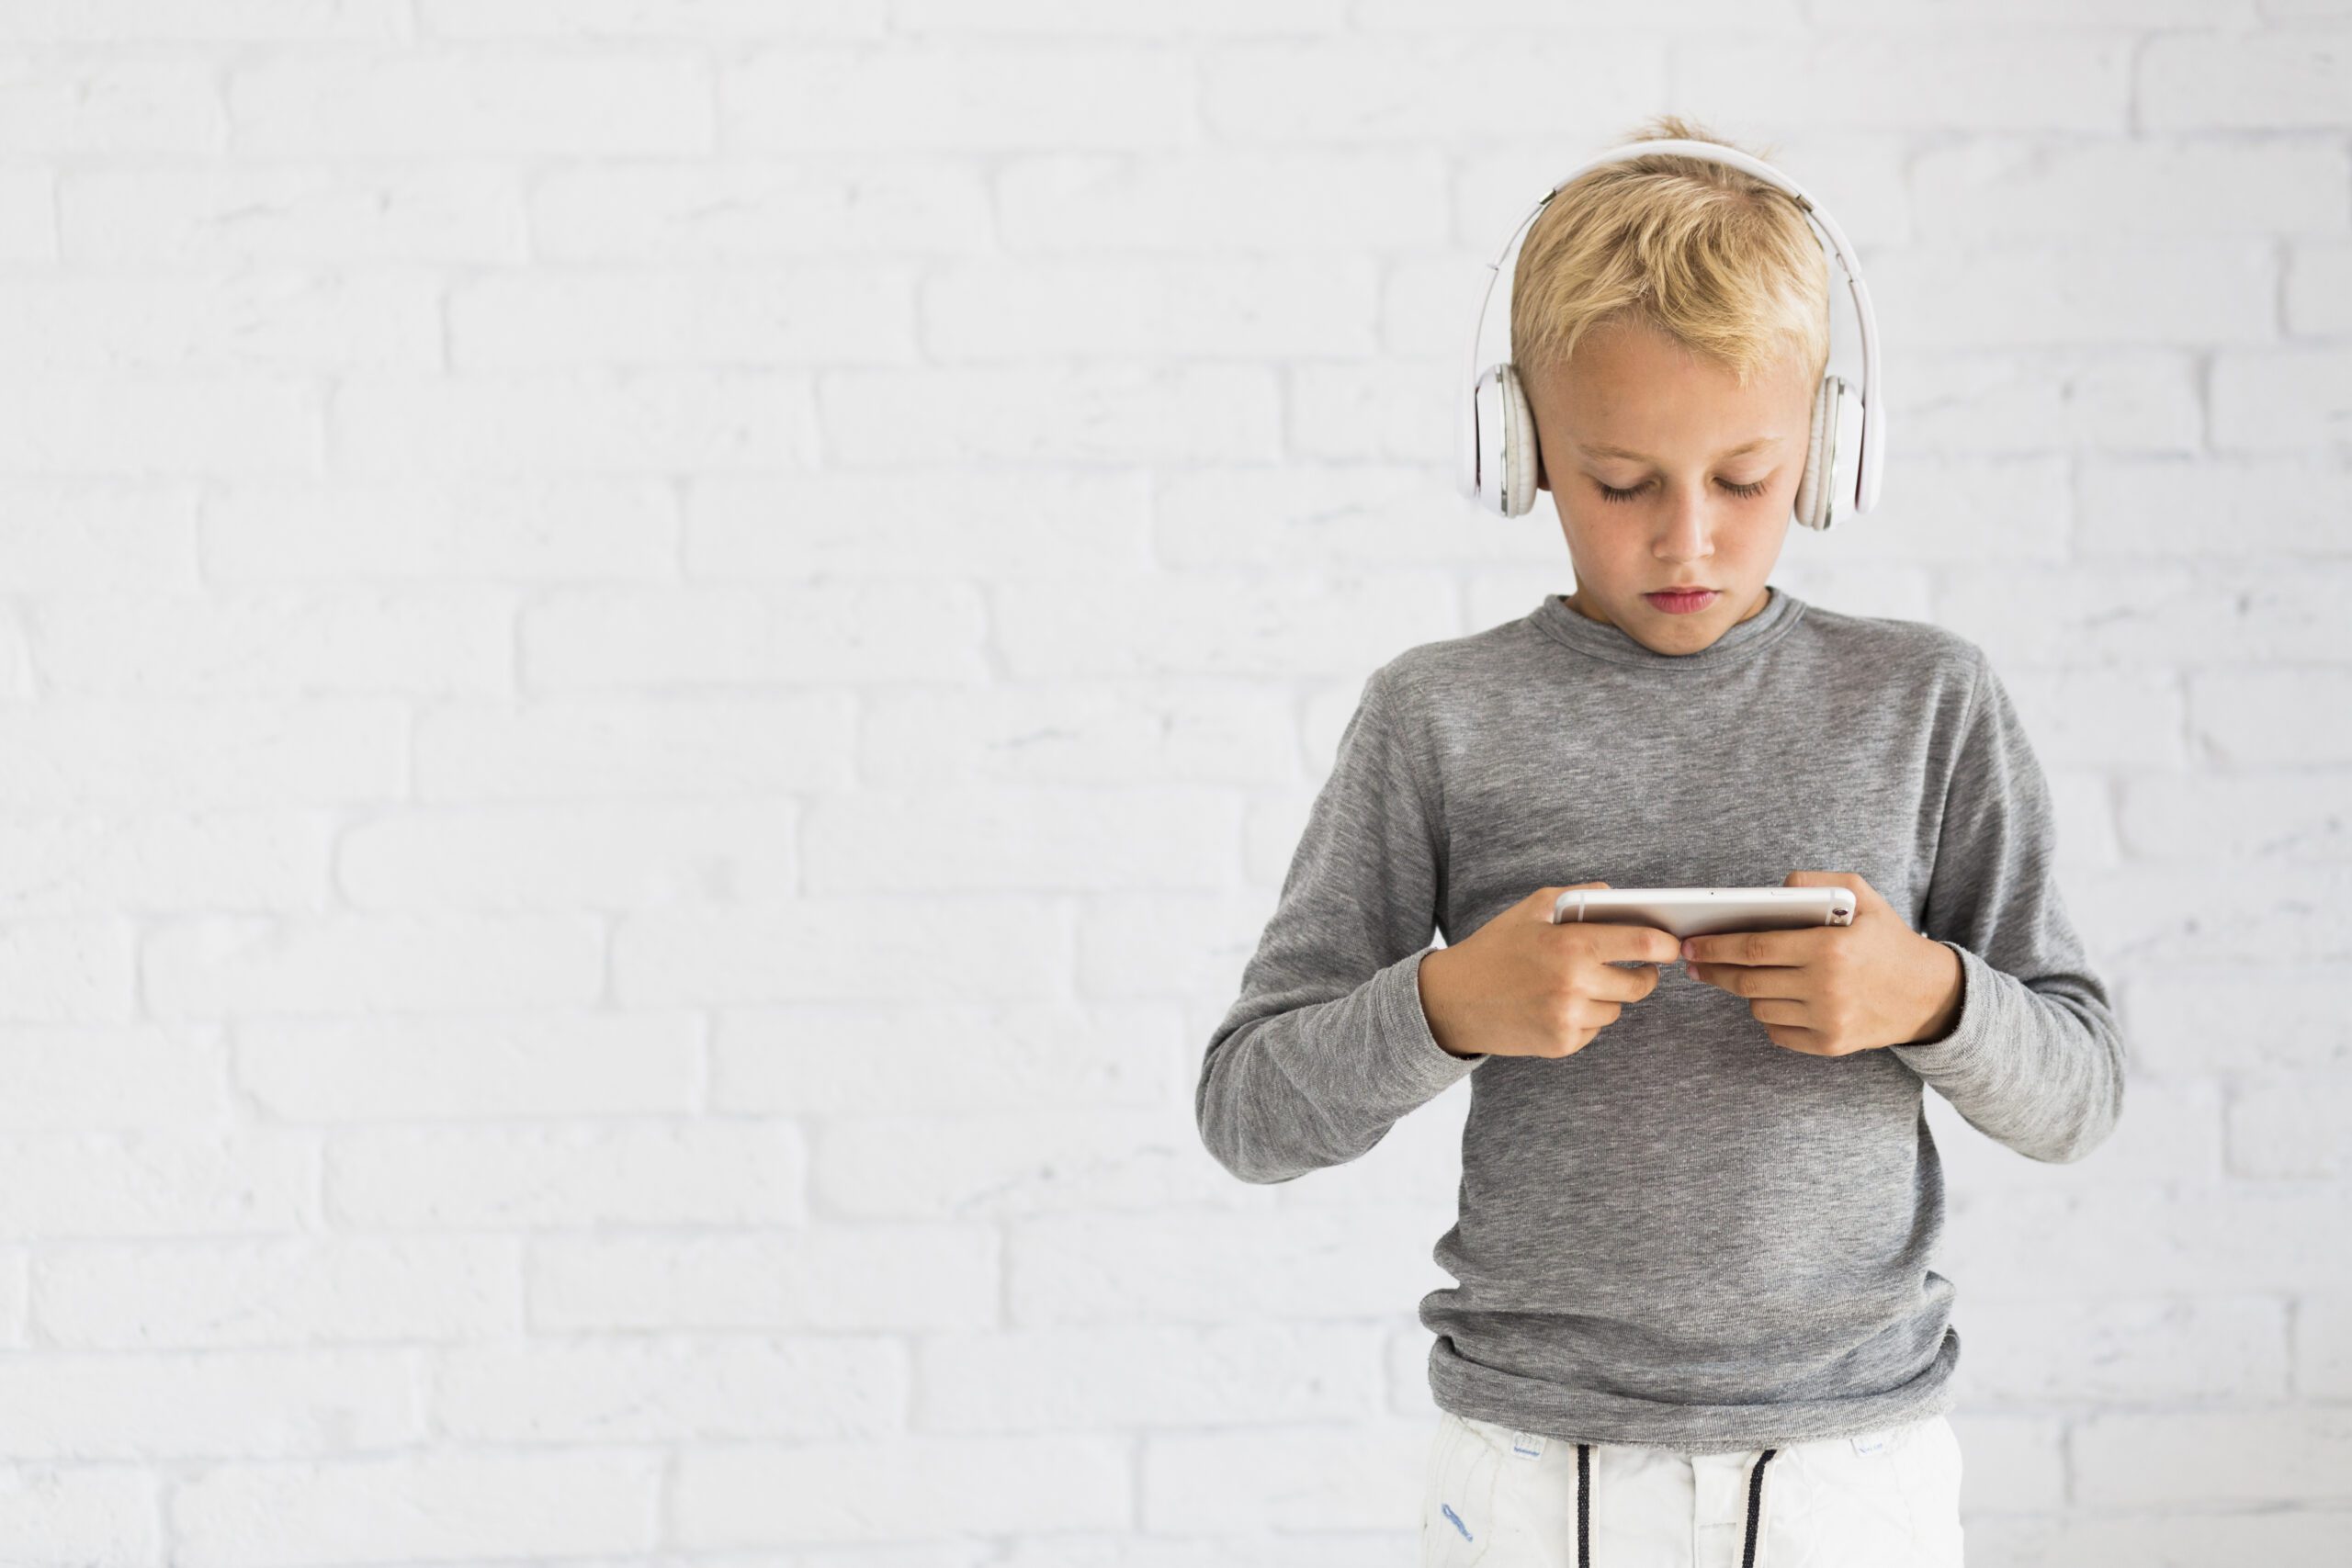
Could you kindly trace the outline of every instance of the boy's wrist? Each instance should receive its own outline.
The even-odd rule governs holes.
[[[1450,946],[1435,948],[1424,954],[1416,971],[1419,1002],[1432,1038],[1446,1054],[1461,1059],[1479,1054],[1461,1048],[1462,1042],[1450,1036],[1443,998],[1454,952]]]
[[[1942,941],[1921,935],[1924,965],[1934,977],[1929,983],[1934,1006],[1924,1025],[1901,1043],[1911,1044],[1942,1043],[1957,1027],[1964,998],[1965,971],[1957,953]]]

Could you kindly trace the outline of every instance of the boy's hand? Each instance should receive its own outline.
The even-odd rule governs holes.
[[[1621,1015],[1623,1004],[1648,996],[1659,984],[1659,965],[1676,961],[1679,950],[1672,933],[1652,927],[1591,922],[1551,923],[1551,908],[1563,886],[1543,887],[1486,923],[1463,942],[1425,955],[1419,968],[1421,1002],[1434,1038],[1449,1054],[1561,1057],[1576,1054]],[[1611,966],[1630,962],[1646,964],[1648,968]],[[1572,886],[1606,888],[1605,881]]]
[[[1690,977],[1750,999],[1750,1010],[1774,1044],[1804,1054],[1837,1057],[1869,1049],[1932,1040],[1949,1032],[1960,1010],[1962,985],[1960,959],[1945,944],[1915,932],[1865,878],[1848,873],[1802,871],[1790,874],[1783,886],[1846,886],[1858,895],[1851,926],[1720,933],[1690,939],[1681,945]]]

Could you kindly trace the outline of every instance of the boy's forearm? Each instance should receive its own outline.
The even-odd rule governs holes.
[[[1430,949],[1384,967],[1347,995],[1230,1024],[1212,1043],[1196,1095],[1196,1115],[1204,1144],[1226,1169],[1251,1183],[1272,1183],[1354,1159],[1378,1143],[1400,1117],[1466,1075],[1476,1065],[1442,1048],[1433,1038],[1419,1000],[1418,969],[1442,949]]]
[[[2059,1164],[2078,1159],[2107,1137],[2120,1116],[2124,1077],[2123,1048],[2119,1028],[2100,987],[2086,976],[2064,973],[2041,976],[2034,986],[2001,970],[1957,942],[1944,942],[1962,969],[1962,994],[1951,1029],[1941,1038],[1889,1048],[1950,1100],[1972,1125],[2029,1157]]]

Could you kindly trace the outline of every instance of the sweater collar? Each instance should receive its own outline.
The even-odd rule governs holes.
[[[1804,615],[1804,603],[1778,586],[1769,585],[1766,606],[1753,616],[1734,625],[1706,648],[1683,655],[1662,654],[1645,646],[1620,627],[1593,620],[1567,604],[1559,594],[1548,593],[1529,618],[1544,633],[1569,648],[1619,664],[1663,671],[1713,667],[1744,660],[1784,636]]]

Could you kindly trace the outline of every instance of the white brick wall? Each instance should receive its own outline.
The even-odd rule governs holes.
[[[1861,249],[1884,330],[1893,438],[1882,511],[1823,538],[1792,531],[1779,580],[1827,606],[1948,623],[1992,650],[2052,773],[2069,900],[2123,1007],[2133,1087],[2115,1139],[2079,1167],[2022,1162],[1928,1099],[1951,1180],[1973,1564],[2339,1564],[2352,1519],[2352,6],[2340,0],[1703,1],[1657,13],[1557,0],[0,0],[0,1558],[187,1568],[484,1562],[894,1568],[1408,1564],[1430,1414],[1416,1307],[1451,1206],[1464,1089],[1413,1116],[1364,1160],[1275,1190],[1232,1183],[1197,1144],[1191,1089],[1364,672],[1405,646],[1512,618],[1567,572],[1549,509],[1504,525],[1451,493],[1454,395],[1484,265],[1544,186],[1653,112],[1680,109],[1773,156],[1823,197]]]

